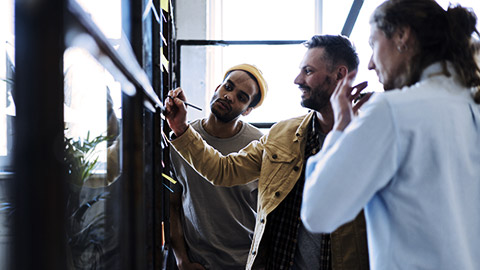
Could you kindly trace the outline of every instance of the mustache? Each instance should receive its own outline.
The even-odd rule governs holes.
[[[224,99],[219,98],[214,102],[218,102],[220,103],[224,106],[228,108],[228,110],[231,110],[231,106],[229,101],[228,100],[224,100]]]
[[[304,84],[299,84],[298,87],[299,89],[304,90],[310,90],[310,87]]]

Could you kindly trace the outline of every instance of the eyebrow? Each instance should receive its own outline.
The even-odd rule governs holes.
[[[240,94],[241,94],[246,97],[247,101],[250,100],[250,96],[245,92],[242,90],[240,90]]]
[[[226,81],[226,82],[230,84],[234,87],[236,86],[234,82],[229,79]]]
[[[312,69],[313,71],[314,68],[310,65],[307,64],[307,65],[301,67],[301,70]]]
[[[252,98],[244,91],[242,90],[238,90],[241,92],[239,93],[246,97],[247,101],[248,101]],[[236,86],[234,82],[229,79],[226,82],[230,84],[235,88]]]

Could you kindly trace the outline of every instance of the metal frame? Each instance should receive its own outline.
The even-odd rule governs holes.
[[[349,37],[352,31],[358,17],[360,11],[362,7],[364,0],[354,0],[346,20],[343,28],[341,32],[341,34],[346,36]]]
[[[65,186],[66,166],[62,163],[63,151],[63,94],[63,54],[64,50],[63,35],[65,4],[63,0],[40,0],[33,5],[28,1],[15,1],[16,62],[15,87],[16,115],[14,123],[16,138],[14,145],[14,171],[13,188],[15,212],[14,217],[14,243],[13,258],[10,269],[66,269],[65,228]]]

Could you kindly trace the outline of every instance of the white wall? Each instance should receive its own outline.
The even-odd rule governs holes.
[[[185,46],[181,56],[181,80],[180,85],[186,93],[188,101],[203,108],[205,104],[205,79],[206,75],[205,68],[207,66],[206,59],[206,50],[201,48]],[[176,7],[174,10],[174,15],[176,30],[176,38],[179,40],[190,40],[194,39],[205,40],[207,36],[207,0],[176,0]],[[188,109],[188,119],[191,120],[204,117],[206,111],[209,111],[209,108],[204,108],[203,113],[194,109]]]
[[[176,6],[174,10],[174,14],[176,29],[177,39],[206,39],[206,20],[207,0],[176,0]]]

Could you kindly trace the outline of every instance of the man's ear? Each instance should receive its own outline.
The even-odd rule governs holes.
[[[343,79],[348,73],[348,68],[346,66],[342,65],[338,66],[338,67],[336,71],[337,72],[336,76],[336,80],[339,81]]]
[[[242,116],[247,116],[253,109],[253,107],[248,107],[242,114]]]
[[[399,50],[403,51],[407,50],[410,44],[411,34],[412,36],[411,28],[406,26],[402,27],[398,27],[394,34],[393,33],[393,37],[395,44]]]

